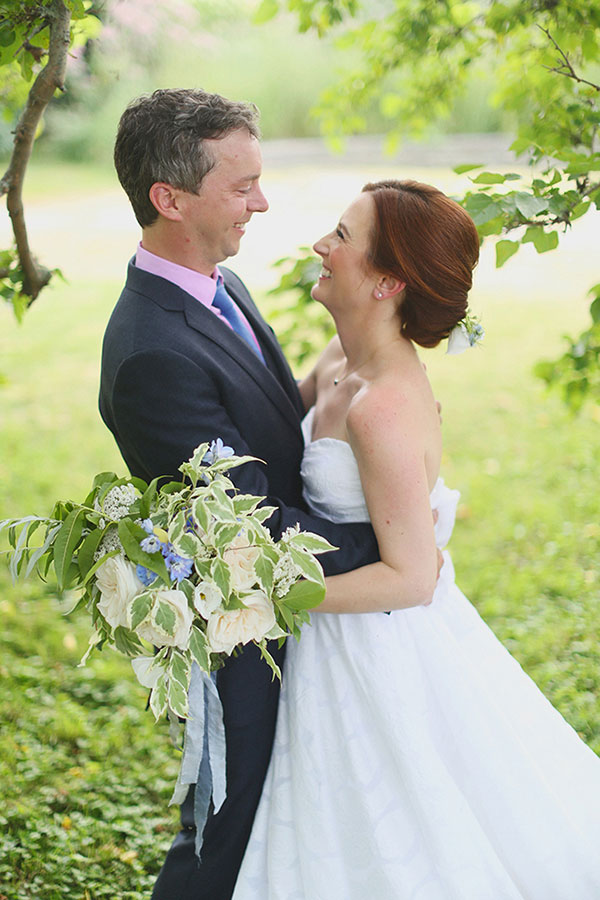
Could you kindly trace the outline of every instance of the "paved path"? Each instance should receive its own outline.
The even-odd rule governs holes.
[[[382,156],[382,140],[371,137],[352,139],[343,158],[331,154],[319,139],[265,142],[263,187],[272,207],[267,214],[255,216],[242,242],[242,248],[233,265],[253,290],[259,291],[274,285],[278,277],[271,264],[282,256],[293,255],[299,245],[308,245],[333,227],[342,211],[366,181],[387,177],[412,178],[429,182],[452,194],[460,194],[469,184],[467,176],[456,176],[450,169],[461,162],[480,162],[491,168],[517,169],[507,149],[509,139],[500,135],[461,135],[428,145],[406,144],[393,158]],[[71,282],[83,279],[122,281],[126,264],[135,247],[140,232],[115,176],[115,188],[78,197],[56,185],[56,197],[27,205],[27,213],[32,245],[44,263],[61,268]],[[539,256],[529,244],[501,270],[495,270],[493,241],[486,242],[476,275],[475,308],[478,294],[482,299],[512,297],[558,299],[568,295],[582,303],[590,286],[599,281],[600,215],[590,212],[566,235],[559,251]],[[10,241],[7,217],[0,218],[0,242]]]

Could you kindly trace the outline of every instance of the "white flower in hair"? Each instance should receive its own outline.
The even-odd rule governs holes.
[[[446,353],[450,355],[455,355],[459,354],[481,342],[486,333],[476,317],[467,312],[465,316],[452,330],[448,338],[448,344]]]

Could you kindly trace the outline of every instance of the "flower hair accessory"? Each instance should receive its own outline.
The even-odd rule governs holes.
[[[485,336],[485,332],[477,317],[468,312],[465,316],[452,330],[448,338],[447,354],[454,355],[459,354],[481,342]]]

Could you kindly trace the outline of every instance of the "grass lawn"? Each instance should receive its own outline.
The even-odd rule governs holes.
[[[483,348],[455,358],[434,350],[424,355],[435,390],[443,405],[445,442],[443,476],[463,494],[452,548],[458,582],[502,640],[586,741],[600,753],[600,652],[596,638],[600,583],[597,564],[600,547],[597,481],[600,414],[594,407],[575,419],[530,375],[533,362],[559,352],[562,331],[575,332],[584,315],[567,301],[522,303],[481,298],[487,335]],[[64,617],[51,583],[32,582],[12,587],[4,565],[0,567],[1,652],[0,657],[0,779],[4,790],[0,812],[0,900],[134,900],[147,896],[176,826],[176,814],[167,805],[177,768],[177,752],[170,746],[165,725],[154,726],[128,662],[107,651],[81,669],[75,667],[88,643],[85,616]],[[120,285],[80,281],[45,292],[18,329],[8,310],[0,310],[1,388],[0,518],[48,511],[54,498],[83,498],[96,471],[124,467],[95,409],[101,334]]]

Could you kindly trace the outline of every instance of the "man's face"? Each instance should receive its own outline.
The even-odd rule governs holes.
[[[197,263],[194,267],[205,274],[211,275],[216,264],[231,256],[237,254],[246,225],[254,212],[265,212],[268,208],[268,203],[259,186],[262,164],[262,159],[259,141],[244,128],[230,133],[220,139],[206,140],[205,144],[215,159],[215,165],[202,181],[198,194],[185,193],[180,195],[178,205],[184,230],[184,239],[193,251]]]

